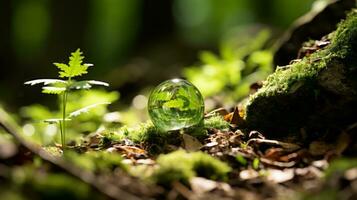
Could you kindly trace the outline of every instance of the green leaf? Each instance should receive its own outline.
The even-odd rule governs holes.
[[[181,99],[175,99],[168,101],[163,104],[163,107],[170,108],[178,108],[180,109],[184,107],[184,101]]]
[[[236,157],[236,159],[241,165],[246,166],[247,165],[247,161],[242,155],[238,154]]]
[[[111,103],[109,102],[101,102],[103,103],[98,103],[90,105],[75,111],[69,114],[68,118],[70,118],[75,117],[87,112],[91,109],[96,107],[100,105],[106,105]]]
[[[66,92],[66,88],[64,87],[63,87],[47,86],[45,87],[43,87],[42,93],[49,94],[60,94],[64,92],[65,90]]]
[[[61,118],[51,118],[53,119],[48,119],[44,120],[45,123],[54,124],[56,124],[61,122],[64,120]],[[72,119],[67,119],[69,118],[65,119],[65,121],[69,121]]]
[[[33,80],[25,82],[24,84],[29,85],[33,86],[32,85],[40,84],[47,85],[51,84],[60,83],[64,84],[67,82],[59,79],[35,79],[37,80]]]
[[[80,76],[87,73],[87,70],[89,66],[92,66],[92,64],[82,64],[84,57],[81,52],[80,49],[78,49],[74,52],[70,54],[72,55],[70,56],[68,65],[67,65],[63,63],[54,63],[54,65],[58,67],[60,69],[59,74],[59,76],[63,78],[65,77],[70,78],[78,76]]]
[[[68,87],[71,89],[78,89],[76,90],[85,89],[89,89],[93,86],[91,85],[94,85],[109,86],[109,84],[104,82],[92,80],[87,80],[83,81],[74,82]]]
[[[259,167],[260,162],[259,158],[255,158],[253,161],[252,165],[253,169],[257,170]]]

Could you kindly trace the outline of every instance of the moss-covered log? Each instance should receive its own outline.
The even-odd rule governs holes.
[[[280,135],[299,130],[301,128],[305,128],[311,130],[322,130],[326,128],[341,128],[350,123],[357,121],[357,30],[357,10],[352,10],[344,21],[339,24],[337,30],[328,35],[330,44],[323,48],[318,50],[313,53],[294,63],[283,67],[278,67],[275,72],[267,78],[262,87],[255,94],[251,95],[245,106],[245,120],[248,127],[263,131],[268,134],[273,135]]]

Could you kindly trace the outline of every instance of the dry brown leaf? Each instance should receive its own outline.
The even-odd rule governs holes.
[[[184,148],[188,151],[197,151],[202,148],[203,145],[202,144],[198,139],[192,136],[187,134],[184,134],[182,135],[183,143]]]
[[[107,151],[116,151],[120,153],[124,156],[128,158],[144,158],[148,157],[148,153],[145,150],[135,146],[120,145],[118,144],[119,145],[114,145],[113,147],[108,149]],[[113,149],[114,148],[116,149]]]
[[[239,125],[243,124],[244,121],[242,115],[243,117],[243,112],[241,112],[241,111],[238,107],[237,105],[234,109],[234,111],[228,114],[227,113],[224,117],[224,120],[230,123],[235,125]]]
[[[216,109],[212,111],[205,115],[206,118],[209,117],[213,116],[218,114],[219,115],[223,117],[227,115],[228,114],[230,113],[224,108],[219,108],[217,109]]]

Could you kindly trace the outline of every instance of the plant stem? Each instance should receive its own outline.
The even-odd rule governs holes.
[[[62,124],[61,139],[63,151],[65,149],[66,145],[66,109],[67,99],[69,91],[69,89],[68,85],[66,89],[63,93],[62,103],[63,107],[62,108],[62,120],[63,120]],[[66,84],[70,85],[71,81],[71,77],[70,76]]]
[[[65,143],[63,140],[63,130],[62,132],[63,126],[62,128],[63,125],[61,121],[59,121],[59,126],[60,130],[61,140],[62,148]]]
[[[67,93],[68,92],[64,91],[62,99],[62,117],[61,134],[61,139],[62,147],[64,150],[65,146],[65,140],[66,124],[66,105],[67,97]]]

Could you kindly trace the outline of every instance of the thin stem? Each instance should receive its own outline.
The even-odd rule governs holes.
[[[64,150],[65,146],[65,140],[66,124],[66,95],[67,97],[66,93],[68,92],[64,91],[62,99],[62,118],[61,133],[61,137],[62,147]]]
[[[63,130],[62,132],[63,126],[62,128],[63,125],[61,121],[59,121],[59,127],[60,125],[59,129],[60,127],[61,140],[62,148],[65,143],[63,140]]]
[[[66,107],[67,101],[69,90],[68,85],[66,89],[63,93],[62,103],[63,107],[62,114],[62,121],[63,119],[62,126],[61,136],[62,144],[62,148],[65,149],[66,145]],[[70,76],[66,84],[70,85],[71,81],[71,77]]]

